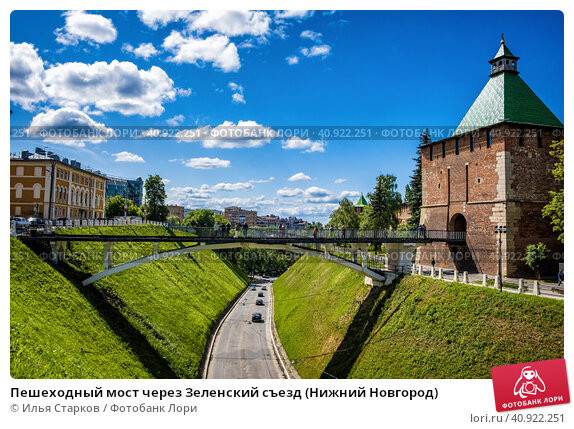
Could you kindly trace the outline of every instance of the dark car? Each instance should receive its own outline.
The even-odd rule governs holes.
[[[253,313],[252,316],[252,322],[260,322],[262,321],[262,317],[261,313]]]
[[[264,297],[264,296],[263,292],[259,292],[258,295],[258,297]]]
[[[28,219],[28,221],[31,227],[40,228],[45,226],[45,221],[40,218],[36,218],[32,217]]]
[[[65,217],[61,217],[57,219],[57,222],[62,223],[65,227],[69,221],[69,218]]]
[[[266,286],[262,286],[261,290],[262,290],[266,291],[267,289],[267,287]]]
[[[262,299],[257,299],[256,301],[256,305],[264,305],[264,303]]]

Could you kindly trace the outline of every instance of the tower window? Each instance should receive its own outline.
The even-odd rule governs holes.
[[[474,134],[473,136],[471,133],[470,138],[470,151],[473,152],[474,152],[475,148]]]
[[[444,141],[442,144],[442,157],[445,158],[446,156],[446,144]]]
[[[460,143],[459,139],[456,139],[455,146],[455,151],[456,155],[459,155],[460,153]]]
[[[430,149],[430,159],[432,162],[433,158],[433,147],[431,144]]]
[[[518,143],[518,145],[522,147],[523,145],[524,147],[524,143],[522,130],[519,130]]]
[[[492,144],[492,139],[491,130],[488,130],[487,133],[487,148],[491,148]]]
[[[539,148],[541,148],[543,147],[542,140],[542,131],[539,131],[537,134],[537,143]]]

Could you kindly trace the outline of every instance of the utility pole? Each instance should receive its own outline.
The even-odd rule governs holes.
[[[495,233],[498,233],[498,279],[499,291],[502,291],[502,234],[506,234],[506,226],[498,225],[496,226],[495,227]]]

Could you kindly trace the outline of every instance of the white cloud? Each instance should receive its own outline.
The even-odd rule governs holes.
[[[311,177],[301,172],[300,172],[293,175],[287,179],[289,182],[298,181],[310,181],[311,179]]]
[[[322,33],[311,31],[313,30],[305,30],[300,33],[300,37],[302,38],[306,38],[319,43],[322,37]]]
[[[185,116],[181,114],[180,114],[166,120],[166,123],[171,126],[175,126],[174,127],[178,126],[185,120]]]
[[[177,88],[176,91],[178,96],[186,97],[191,95],[192,93],[192,89],[190,88],[185,89],[183,88]]]
[[[281,11],[277,11],[274,16],[277,18],[289,19],[290,18],[302,19],[307,18],[313,15],[315,11],[309,10],[285,10]]]
[[[322,45],[315,45],[310,48],[302,48],[301,51],[302,55],[306,56],[307,57],[314,57],[318,56],[325,57],[329,55],[331,51],[331,47],[328,45],[324,44]]]
[[[220,34],[216,34],[203,39],[190,36],[186,37],[181,32],[174,31],[163,41],[163,48],[173,53],[173,56],[168,58],[168,61],[179,63],[201,64],[205,62],[212,63],[214,67],[226,72],[237,71],[241,66],[236,45],[225,36]]]
[[[250,180],[250,183],[267,183],[271,182],[275,180],[275,177],[272,176],[267,179],[262,179],[256,180],[254,179]]]
[[[306,153],[315,152],[325,152],[325,141],[313,141],[310,139],[301,139],[300,137],[294,136],[285,141],[282,142],[282,148],[290,150],[293,149],[305,149],[302,151]]]
[[[12,102],[21,106],[26,110],[33,110],[35,103],[42,101],[46,98],[43,80],[44,65],[42,60],[38,55],[34,45],[26,43],[17,44],[10,41],[10,98]]]
[[[232,98],[233,103],[240,104],[245,104],[246,102],[244,96],[243,90],[243,86],[233,82],[229,82],[228,87],[233,91]]]
[[[177,21],[186,19],[189,14],[189,11],[171,10],[139,10],[138,15],[139,19],[147,26],[152,29],[156,30],[160,27],[167,25],[169,23]]]
[[[210,188],[214,192],[221,191],[225,191],[229,192],[231,191],[246,190],[250,190],[254,188],[253,184],[250,182],[238,182],[236,183],[219,183]]]
[[[115,162],[141,163],[144,163],[145,161],[141,156],[126,151],[122,151],[122,152],[112,154],[115,158]]]
[[[289,65],[299,64],[299,59],[296,55],[292,55],[285,58],[285,59]]]
[[[75,62],[60,64],[46,70],[44,82],[46,86],[46,92],[55,104],[63,106],[81,106],[92,105],[105,112],[115,111],[127,115],[158,116],[164,112],[163,102],[175,100],[176,94],[172,81],[162,68],[153,66],[147,71],[138,69],[136,65],[130,62],[120,62],[114,59],[111,63],[101,62],[90,64]]]
[[[217,10],[206,10],[190,14],[187,19],[189,23],[188,28],[193,31],[203,32],[204,31],[212,31],[229,37],[244,35],[262,36],[268,34],[271,19],[267,13],[262,11]]]
[[[142,43],[135,49],[130,43],[125,43],[122,47],[122,51],[133,53],[136,57],[140,57],[148,60],[152,56],[157,55],[159,52],[152,43]]]
[[[233,94],[232,95],[232,101],[236,104],[246,104],[246,102],[244,98],[244,95],[239,93],[235,93]]]
[[[293,197],[302,195],[304,192],[304,190],[299,188],[293,188],[285,187],[276,191],[276,194],[281,197]]]
[[[63,14],[65,17],[65,26],[55,31],[57,42],[66,45],[75,45],[80,41],[94,42],[100,44],[111,43],[117,38],[117,31],[111,20],[100,15],[96,14],[89,14],[82,11],[68,11]]]
[[[164,184],[165,185],[169,184],[171,181],[170,179],[164,178],[161,180]]]
[[[232,163],[228,160],[224,160],[217,158],[200,157],[198,158],[191,158],[186,161],[184,161],[184,165],[195,169],[200,169],[205,170],[217,168],[228,168]]]
[[[345,178],[339,178],[334,180],[334,184],[340,184],[345,182],[348,180]]]
[[[329,195],[329,191],[325,189],[317,187],[310,187],[305,190],[305,194],[310,197],[324,197]]]
[[[96,144],[106,140],[111,134],[113,130],[106,128],[104,124],[96,122],[85,113],[71,108],[62,108],[57,110],[48,109],[48,110],[35,116],[27,130],[28,137],[33,138],[42,138],[48,142],[69,146],[84,147],[86,141]],[[87,137],[84,139],[79,138],[80,133]]]
[[[230,121],[226,121],[220,125],[213,127],[207,126],[194,129],[184,130],[179,131],[175,136],[181,141],[201,141],[203,148],[218,148],[227,149],[260,147],[270,142],[277,134],[272,128],[261,125],[254,121],[249,120],[247,121],[240,121],[236,124]]]

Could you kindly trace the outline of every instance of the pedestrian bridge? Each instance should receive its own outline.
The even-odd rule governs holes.
[[[193,228],[185,232],[191,232],[196,235],[143,236],[129,235],[102,235],[45,233],[21,236],[24,241],[44,241],[50,243],[52,260],[57,261],[65,257],[67,242],[103,242],[103,270],[84,280],[82,284],[87,285],[113,274],[130,269],[149,262],[206,250],[218,250],[240,248],[248,248],[278,250],[313,256],[334,262],[364,274],[367,282],[373,285],[389,284],[398,274],[406,272],[407,266],[412,263],[412,253],[418,244],[430,243],[434,241],[459,243],[465,240],[465,232],[441,231],[364,230],[321,230],[314,234],[309,230],[269,230],[253,229],[239,232],[209,229]],[[150,242],[154,243],[151,255],[113,266],[114,242]],[[388,254],[388,263],[369,267],[368,246],[373,243],[384,243]],[[193,245],[164,252],[158,252],[159,242],[193,243]],[[350,244],[350,260],[332,253],[336,245],[342,243]]]

